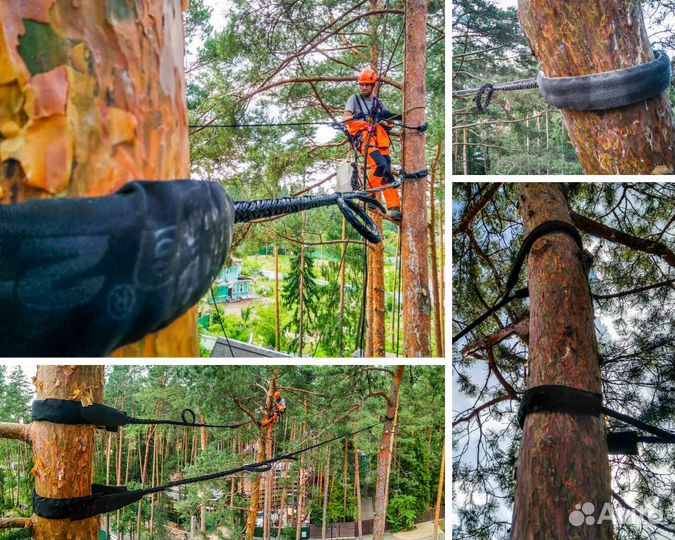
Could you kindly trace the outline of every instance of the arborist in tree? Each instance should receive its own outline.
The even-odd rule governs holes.
[[[367,68],[360,75],[358,81],[360,93],[350,97],[345,108],[344,120],[351,136],[356,139],[356,146],[366,158],[369,167],[368,184],[367,188],[371,189],[378,188],[395,181],[392,169],[390,151],[391,142],[388,132],[392,126],[387,120],[401,121],[402,117],[389,112],[384,107],[382,103],[375,95],[375,87],[378,80],[377,74],[371,69]],[[388,189],[383,192],[390,218],[395,221],[400,221],[401,217],[400,203],[400,197],[396,189]]]
[[[261,427],[265,427],[270,424],[274,425],[279,422],[282,416],[286,411],[286,403],[280,392],[276,392],[274,395],[275,402],[274,405],[274,410],[272,415],[263,421]]]

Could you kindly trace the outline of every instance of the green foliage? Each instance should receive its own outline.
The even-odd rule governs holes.
[[[15,540],[30,539],[32,538],[32,534],[31,530],[27,529],[13,529],[15,530],[4,531],[0,531],[0,540]]]
[[[403,530],[414,528],[416,513],[416,507],[419,505],[414,496],[406,495],[392,498],[389,502],[387,510],[387,520],[390,524],[392,532],[397,532]]]

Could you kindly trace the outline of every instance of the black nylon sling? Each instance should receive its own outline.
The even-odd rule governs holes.
[[[101,356],[163,328],[184,313],[202,297],[222,266],[231,243],[235,213],[233,201],[218,183],[186,180],[173,182],[131,182],[109,197],[31,201],[24,204],[0,207],[0,356]]]
[[[121,427],[128,425],[171,425],[175,426],[235,429],[250,424],[252,420],[244,422],[227,424],[209,424],[196,422],[196,414],[190,409],[184,409],[181,415],[182,421],[159,419],[144,419],[132,417],[125,412],[106,405],[95,403],[88,406],[82,405],[81,401],[49,398],[44,400],[34,400],[32,404],[32,420],[71,425],[92,425],[108,431],[115,432]]]

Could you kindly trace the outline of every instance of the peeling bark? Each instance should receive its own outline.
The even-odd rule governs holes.
[[[586,75],[630,67],[654,60],[643,19],[640,1],[600,0],[596,2],[561,2],[557,0],[519,0],[519,12],[520,22],[545,75],[555,77]],[[653,174],[658,169],[673,171],[675,164],[675,129],[669,98],[664,93],[657,97],[625,107],[604,111],[561,111],[571,141],[586,174]]]
[[[169,179],[189,177],[189,152],[183,59],[184,38],[181,0],[120,0],[113,2],[73,2],[65,0],[22,2],[2,0],[0,4],[0,204],[17,204],[33,199],[100,196],[110,194],[132,179]],[[115,354],[132,356],[199,356],[194,308],[168,327]]]
[[[602,418],[561,413],[542,412],[526,416],[520,451],[511,536],[515,540],[554,538],[562,540],[607,540],[613,537],[611,520],[593,525],[572,526],[568,518],[577,505],[592,502],[599,511],[605,503],[610,503],[610,475],[604,424]],[[530,293],[529,377],[527,387],[556,384],[598,393],[602,391],[593,311],[587,274],[578,255],[579,250],[574,240],[567,234],[556,232],[544,236],[534,243],[528,257],[528,285]],[[562,193],[557,184],[540,183],[536,184],[518,184],[520,210],[526,233],[547,220],[559,220],[571,223],[570,213]]]

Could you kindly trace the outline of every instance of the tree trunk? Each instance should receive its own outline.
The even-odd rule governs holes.
[[[611,519],[592,526],[573,527],[568,518],[578,504],[592,502],[599,511],[605,503],[610,503],[610,475],[604,426],[602,418],[561,413],[542,412],[526,416],[520,451],[511,536],[515,540],[547,538],[605,540],[613,537]],[[565,233],[551,233],[537,240],[530,251],[528,262],[528,285],[530,294],[529,374],[527,388],[543,385],[557,384],[597,393],[602,391],[593,313],[588,277],[579,257],[579,250],[574,240]],[[540,224],[550,220],[559,220],[572,223],[564,196],[556,183],[518,184],[520,212],[526,234]]]
[[[384,242],[380,242],[368,250],[369,286],[369,292],[368,299],[369,303],[368,336],[368,345],[366,357],[384,357],[386,353],[385,342],[386,337],[385,326],[385,298],[384,275]],[[373,210],[370,214],[378,229],[382,232],[382,217],[380,213]]]
[[[280,317],[279,288],[279,260],[278,245],[275,244],[274,248],[275,268],[275,349],[279,352],[281,349],[281,340]]]
[[[124,427],[119,427],[117,451],[116,460],[116,485],[121,487],[122,471],[123,443],[123,439]],[[117,526],[118,536],[120,535],[120,528],[121,510],[117,510],[116,517],[116,522]],[[122,410],[124,410],[124,397],[122,400]]]
[[[206,532],[206,495],[203,490],[201,493],[200,518],[200,531],[205,534]],[[206,451],[208,444],[208,430],[203,426],[200,430],[200,443],[201,452]],[[202,415],[202,422],[206,424],[206,417]]]
[[[85,3],[58,0],[50,2],[3,2],[0,7],[0,57],[4,59],[0,80],[2,129],[0,136],[0,204],[16,204],[32,199],[98,196],[110,194],[132,179],[168,179],[189,177],[189,151],[183,63],[183,26],[180,0],[147,0]],[[164,329],[114,354],[134,356],[199,356],[195,308]],[[26,51],[18,43],[30,43],[36,50]]]
[[[254,537],[258,509],[259,505],[260,487],[260,475],[254,474],[251,478],[251,497],[247,519],[246,530],[246,538],[250,539]],[[267,451],[266,453],[268,434],[272,427],[271,423],[259,436],[258,455],[258,462],[262,462],[266,460]],[[264,411],[268,416],[272,410],[273,396],[276,391],[278,374],[276,372],[268,388]]]
[[[299,296],[299,351],[298,356],[303,357],[304,333],[304,319],[305,291],[304,287],[305,267],[305,234],[306,212],[302,212],[302,220],[300,254],[300,273]]]
[[[39,496],[55,498],[70,498],[90,495],[94,472],[93,461],[95,427],[87,425],[69,425],[46,422],[32,422],[31,431],[34,461],[35,491]],[[37,399],[72,399],[74,395],[80,396],[83,405],[104,402],[104,366],[54,366],[38,365],[35,382]],[[67,520],[50,520],[35,516],[33,538],[37,540],[89,540],[100,537],[100,516],[75,521]]]
[[[435,510],[434,525],[433,540],[437,540],[439,535],[440,525],[440,510],[444,492],[445,466],[445,454],[446,446],[444,441],[441,464],[439,478],[439,484],[437,494],[437,498]]]
[[[271,516],[272,506],[273,484],[274,468],[273,468],[265,473],[264,511],[263,514],[263,539],[268,540],[271,536]],[[272,425],[270,425],[267,430],[266,445],[266,459],[270,459],[272,456],[272,447],[273,443],[272,436]]]
[[[106,431],[105,435],[106,439],[106,485],[110,485],[110,471],[111,453],[112,437],[112,433]],[[109,538],[110,528],[110,515],[108,512],[105,516],[105,522],[106,538]]]
[[[649,37],[644,24],[640,2],[619,2],[615,0],[600,0],[591,4],[582,2],[560,2],[556,0],[519,0],[519,16],[524,31],[545,75],[552,77],[576,76],[627,68],[653,60]],[[586,174],[651,174],[659,165],[672,172],[675,165],[675,132],[670,102],[665,92],[655,98],[625,107],[599,112],[561,111],[571,141]]]
[[[388,402],[386,417],[384,424],[384,430],[378,456],[377,479],[374,507],[375,513],[373,527],[373,540],[383,540],[386,520],[387,502],[387,489],[390,466],[392,455],[393,433],[393,429],[400,389],[401,382],[404,372],[406,366],[397,366],[395,374],[392,381],[392,385]]]
[[[147,484],[148,473],[150,454],[150,448],[152,443],[155,430],[155,425],[150,428],[146,442],[143,462],[141,470],[141,489],[145,489]],[[142,536],[142,514],[143,498],[139,502],[137,518],[137,530],[140,539]],[[140,447],[139,445],[139,459],[140,457]]]
[[[403,288],[404,352],[407,357],[431,357],[430,330],[431,299],[429,293],[428,258],[427,207],[426,197],[428,192],[427,179],[423,178],[403,184],[402,192],[402,204],[403,218],[401,226],[402,242],[402,282]],[[406,32],[404,92],[404,124],[414,126],[422,125],[425,121],[426,63],[426,36],[427,4],[426,0],[410,0],[405,3]],[[425,134],[414,130],[404,130],[403,149],[403,167],[406,172],[412,173],[426,169]]]
[[[325,471],[324,483],[323,488],[323,503],[322,526],[322,540],[325,540],[326,536],[327,520],[328,500],[329,496],[330,462],[330,446],[327,446],[326,453],[327,457],[327,461]]]
[[[357,513],[356,528],[357,538],[360,540],[362,536],[362,503],[361,496],[360,473],[360,456],[357,444],[357,435],[354,435],[353,441],[353,445],[355,476],[354,482],[356,491],[357,507]]]
[[[430,202],[429,237],[430,257],[431,267],[430,269],[432,281],[434,313],[434,332],[436,355],[439,358],[443,358],[443,343],[441,323],[441,310],[440,291],[438,275],[438,266],[436,246],[435,221],[435,195],[434,182],[442,166],[441,158],[442,146],[438,145],[437,151],[435,159],[431,169],[430,184]]]
[[[345,437],[345,457],[344,461],[343,482],[343,513],[346,514],[347,510],[348,486],[348,480],[349,478],[348,474],[349,470],[349,463],[348,459],[349,455],[348,445],[349,443],[349,439]]]
[[[301,536],[301,529],[303,521],[304,503],[305,474],[303,469],[304,459],[304,454],[301,455],[299,471],[299,479],[296,514],[296,540],[300,540]]]
[[[346,236],[346,220],[343,216],[342,221],[341,239],[342,241],[341,252],[340,275],[340,290],[339,311],[338,320],[339,318],[338,346],[339,356],[344,358],[344,320],[345,298],[346,292],[345,288],[346,282],[346,253],[347,249]]]

